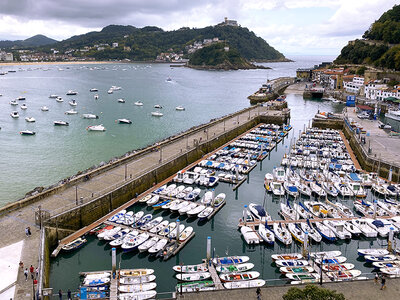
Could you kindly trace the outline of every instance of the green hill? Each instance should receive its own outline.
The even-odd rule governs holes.
[[[400,70],[400,5],[395,5],[394,7],[383,14],[378,20],[373,23],[363,36],[364,40],[358,40],[351,42],[342,49],[340,54],[334,62],[338,64],[346,64],[350,63],[357,64],[365,64],[383,68]]]
[[[241,56],[238,50],[231,47],[226,48],[228,51],[225,50],[225,43],[217,43],[205,47],[196,51],[196,52],[191,55],[189,62],[189,66],[194,68],[209,69],[242,69],[257,68],[247,60]]]
[[[56,46],[57,50],[80,49],[86,46],[91,47],[95,45],[118,43],[118,47],[114,48],[108,47],[101,51],[92,49],[84,55],[98,59],[120,59],[143,60],[153,60],[162,52],[171,52],[187,54],[187,46],[192,44],[196,41],[201,41],[218,37],[219,39],[228,41],[231,46],[237,49],[242,56],[250,60],[283,60],[286,58],[282,54],[269,45],[265,40],[257,36],[246,28],[229,26],[213,26],[197,29],[184,28],[172,31],[165,31],[157,27],[149,26],[142,28],[138,28],[131,26],[111,25],[104,28],[99,32],[91,32],[83,35],[75,36],[60,42]],[[130,50],[126,50],[128,46]]]
[[[57,43],[57,41],[53,39],[47,37],[43,35],[35,35],[35,36],[28,38],[24,40],[9,41],[9,40],[4,41],[0,41],[0,48],[10,48],[14,47],[23,48],[29,48],[48,45],[52,44]]]

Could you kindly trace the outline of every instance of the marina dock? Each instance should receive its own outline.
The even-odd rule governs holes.
[[[212,263],[208,265],[208,269],[211,275],[211,277],[214,283],[216,290],[222,290],[224,289],[223,284],[222,284],[217,272],[213,264]]]

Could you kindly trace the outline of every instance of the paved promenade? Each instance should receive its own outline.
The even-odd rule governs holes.
[[[400,295],[400,279],[388,279],[386,282],[386,289],[380,291],[380,284],[375,284],[373,280],[335,283],[324,283],[322,287],[331,289],[344,294],[346,300],[360,300],[399,299]],[[178,299],[195,300],[207,300],[211,299],[228,300],[241,300],[245,299],[249,300],[253,299],[257,299],[256,293],[256,289],[237,289],[235,290],[228,290],[209,292],[191,293],[183,294],[183,296],[178,295]],[[294,287],[304,288],[301,286],[286,285],[279,287],[265,287],[261,289],[261,299],[268,300],[281,300],[282,296],[286,294],[289,288]]]
[[[150,152],[131,161],[125,165],[118,166],[89,180],[70,187],[60,192],[45,198],[39,201],[11,212],[0,215],[0,228],[2,228],[0,242],[0,248],[16,243],[20,241],[25,240],[20,258],[28,268],[31,264],[36,268],[38,264],[38,255],[40,231],[35,224],[34,216],[40,204],[42,209],[50,212],[50,215],[55,215],[76,206],[76,199],[80,202],[82,197],[83,203],[108,192],[143,174],[145,171],[153,169],[163,162],[169,161],[184,152],[191,149],[195,146],[196,141],[202,142],[222,134],[226,131],[235,127],[260,114],[265,114],[274,115],[279,112],[273,111],[268,111],[266,107],[256,106],[249,111],[243,112],[237,116],[232,116],[224,121],[218,122],[204,130],[195,131],[191,134],[177,140],[162,147],[157,151]],[[33,286],[31,280],[25,281],[23,272],[19,271],[16,283],[16,299],[32,299]],[[28,226],[31,226],[32,236],[26,238],[24,229]],[[4,295],[0,290],[0,299]]]
[[[347,113],[348,119],[352,119],[362,125],[363,129],[367,131],[370,136],[366,137],[366,143],[361,145],[368,154],[368,147],[372,148],[370,156],[379,160],[385,161],[392,165],[400,166],[400,137],[395,136],[391,137],[389,134],[390,131],[381,129],[378,126],[378,121],[363,119],[359,119],[356,114],[353,108],[347,108]],[[375,166],[376,169],[379,166]]]

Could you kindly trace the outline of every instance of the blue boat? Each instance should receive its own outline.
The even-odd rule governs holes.
[[[133,227],[140,227],[144,225],[149,222],[152,218],[153,216],[150,214],[148,214],[144,216],[135,223]]]
[[[172,201],[170,200],[166,200],[160,203],[158,203],[152,206],[154,210],[155,209],[158,209],[162,207],[162,206],[167,204],[168,203]]]

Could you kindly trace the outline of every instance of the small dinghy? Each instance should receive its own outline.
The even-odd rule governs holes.
[[[31,122],[31,123],[36,121],[34,117],[26,117],[25,120],[27,122]]]
[[[373,262],[372,265],[376,268],[380,268],[393,267],[400,268],[400,260],[394,260],[396,261],[386,262]]]
[[[159,238],[155,236],[153,237],[152,237],[138,247],[139,252],[144,252],[146,251],[153,246],[159,241]]]
[[[299,281],[310,280],[318,280],[319,278],[319,274],[315,273],[311,273],[305,274],[307,273],[297,274],[288,273],[284,275],[289,278],[291,280]]]
[[[299,267],[308,266],[308,261],[299,259],[295,260],[276,260],[275,262],[276,266],[281,267]]]
[[[156,112],[158,111],[154,112],[151,112],[151,115],[157,117],[161,117],[164,115],[160,112]]]
[[[87,241],[87,240],[81,237],[78,238],[67,244],[62,247],[62,250],[66,251],[70,251],[75,250],[83,246]]]
[[[184,273],[176,274],[175,276],[178,280],[183,281],[192,281],[205,280],[211,277],[211,274],[208,272],[197,272],[195,273]]]
[[[203,205],[199,205],[197,206],[191,210],[186,213],[189,216],[187,217],[192,217],[196,216],[206,208],[207,207]]]
[[[122,124],[132,124],[132,121],[128,119],[123,118],[121,119],[116,120],[117,123]]]
[[[158,217],[146,223],[142,226],[140,226],[140,229],[145,231],[149,230],[154,227],[161,223],[163,221],[163,217],[159,216],[161,217]]]
[[[389,255],[379,256],[369,255],[365,255],[364,257],[367,262],[385,262],[394,261],[398,258],[394,255],[388,254]]]
[[[134,293],[147,291],[155,289],[157,285],[155,282],[147,282],[149,283],[144,283],[129,285],[120,285],[118,289],[119,289],[120,292],[129,293]]]
[[[171,231],[168,235],[169,238],[176,238],[178,229],[176,226],[175,229]],[[182,233],[184,231],[185,227],[185,225],[181,224],[179,226],[179,232]]]
[[[398,267],[386,267],[384,268],[380,268],[380,272],[386,275],[400,276],[400,268]]]
[[[151,274],[151,275],[138,276],[134,277],[121,277],[119,281],[120,281],[120,284],[138,284],[152,282],[156,279],[156,276]]]
[[[46,106],[42,106],[41,109],[41,111],[49,111],[49,108]]]
[[[107,278],[111,276],[111,273],[109,272],[97,272],[89,274],[88,274],[84,276],[84,280],[90,280],[94,279]]]
[[[139,106],[143,106],[143,103],[141,101],[137,101],[133,103],[135,104],[133,105]]]
[[[224,273],[219,275],[220,279],[224,282],[239,281],[246,281],[256,279],[260,276],[260,273],[256,271],[249,271],[251,272],[235,273]]]
[[[190,292],[209,291],[214,290],[216,289],[213,281],[211,280],[207,280],[203,281],[187,282],[178,283],[176,287],[177,292],[178,292],[182,291],[183,293]]]
[[[149,194],[139,200],[140,203],[143,203],[148,201],[154,196],[151,194]]]
[[[303,266],[301,267],[280,267],[280,272],[285,274],[288,273],[296,274],[303,273],[310,273],[314,272],[314,269],[310,266]]]
[[[193,202],[185,202],[188,204],[180,208],[179,209],[178,211],[180,215],[183,215],[187,213],[187,212],[192,210],[198,206],[198,204]]]
[[[115,222],[124,216],[127,211],[126,210],[122,210],[120,211],[109,218],[108,221],[113,222]]]
[[[242,281],[227,282],[223,284],[226,289],[230,289],[249,288],[261,287],[264,286],[266,283],[266,281],[261,279],[254,279],[256,280]]]
[[[131,230],[132,229],[126,228],[123,229],[118,231],[114,234],[109,234],[104,237],[105,242],[106,241],[111,241],[120,238],[122,238],[128,234]]]
[[[166,236],[170,234],[176,227],[176,222],[171,222],[168,226],[159,232],[158,235],[162,236]]]
[[[214,265],[229,265],[243,263],[247,262],[249,259],[249,257],[247,256],[229,256],[231,257],[226,257],[214,258],[213,261]]]
[[[342,254],[341,251],[335,250],[331,251],[328,251],[312,252],[310,254],[311,257],[315,258],[319,258],[323,257],[328,258],[337,257],[341,255]]]
[[[35,131],[27,130],[23,130],[19,132],[21,135],[35,135],[36,133]]]
[[[222,265],[216,267],[216,271],[220,273],[226,273],[241,272],[245,272],[250,270],[255,267],[253,263],[243,263],[241,264],[224,266]]]
[[[104,277],[105,278],[92,279],[84,280],[83,283],[84,286],[92,287],[95,286],[101,286],[109,283],[110,282],[110,278]]]
[[[144,225],[152,220],[153,216],[152,214],[148,214],[144,216],[135,223],[132,227],[139,227],[144,226]]]
[[[156,195],[154,196],[147,201],[146,204],[148,206],[152,206],[156,204],[160,199],[160,196],[158,195]]]
[[[130,240],[125,242],[121,245],[121,247],[124,252],[128,252],[136,249],[148,239],[149,239],[149,234],[147,233],[142,233]]]
[[[341,264],[345,262],[346,262],[347,258],[342,256],[337,256],[339,257],[328,258],[324,258],[321,262],[321,258],[316,258],[315,261],[318,264]]]
[[[119,103],[125,103],[126,101],[124,99],[120,98],[116,101]]]
[[[191,273],[204,272],[208,272],[208,269],[206,265],[204,264],[199,264],[195,265],[176,265],[172,267],[175,272]]]
[[[154,269],[126,269],[124,270],[120,270],[120,276],[123,277],[136,277],[141,276],[150,275],[154,273]]]
[[[326,272],[337,271],[346,271],[354,269],[354,264],[349,263],[346,263],[342,264],[336,264],[328,265],[326,264],[322,265],[322,270]]]
[[[118,247],[122,245],[124,243],[135,238],[135,237],[139,235],[139,231],[135,230],[132,230],[132,231],[126,234],[126,235],[119,238],[115,239],[108,244],[112,247]]]
[[[53,122],[54,126],[69,126],[69,123],[65,121],[55,121]]]
[[[259,225],[258,232],[259,236],[263,239],[263,241],[270,245],[273,245],[275,240],[275,236],[273,232],[269,228],[269,227],[266,222],[266,224],[265,226],[261,224]]]
[[[205,208],[205,209],[198,214],[197,217],[201,220],[208,218],[212,213],[214,210],[214,208],[210,206],[210,207]]]
[[[186,240],[192,235],[193,231],[193,227],[189,226],[185,228],[182,232],[179,237],[179,241],[182,242],[184,242]]]
[[[162,238],[154,245],[150,248],[148,250],[149,253],[153,255],[157,254],[159,251],[163,250],[166,245],[168,242],[168,240],[164,238]]]
[[[357,251],[359,256],[371,255],[376,256],[382,256],[390,254],[388,253],[390,252],[386,249],[373,249],[367,248],[369,249],[358,249]]]
[[[337,270],[339,271],[327,272],[326,274],[330,279],[334,281],[338,281],[349,280],[357,277],[361,275],[361,271],[359,270],[351,270],[347,271],[341,270]]]
[[[272,260],[276,261],[277,260],[296,260],[304,258],[302,257],[304,256],[300,253],[289,253],[287,254],[275,254],[271,255]]]
[[[85,119],[98,119],[99,117],[97,115],[93,114],[84,114],[81,116]]]
[[[86,129],[89,131],[98,131],[102,132],[106,131],[106,128],[101,124],[99,125],[88,126]]]
[[[168,226],[169,222],[168,220],[163,220],[163,221],[149,230],[150,233],[156,234],[160,231],[164,229]]]

